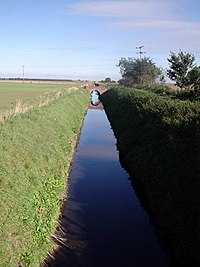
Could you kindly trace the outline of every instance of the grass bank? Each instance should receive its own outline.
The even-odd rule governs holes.
[[[108,91],[101,96],[101,99],[117,139],[117,144],[122,162],[133,178],[133,182],[137,188],[140,188],[140,195],[143,205],[148,211],[153,222],[156,226],[160,237],[165,243],[175,261],[180,266],[200,266],[200,193],[200,167],[199,163],[200,159],[200,102],[182,101],[143,90],[131,89],[114,89]]]
[[[62,199],[66,192],[67,176],[76,138],[79,132],[89,99],[88,93],[83,90],[79,90],[70,93],[53,101],[46,106],[34,109],[28,112],[18,116],[8,118],[5,122],[0,124],[0,201],[1,205],[0,210],[0,266],[38,266],[47,255],[47,252],[51,250],[52,246],[50,239],[51,234],[55,233],[56,225],[61,205]]]

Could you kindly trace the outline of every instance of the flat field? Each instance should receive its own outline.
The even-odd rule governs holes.
[[[45,93],[55,92],[56,90],[60,90],[75,87],[79,88],[83,85],[82,84],[74,83],[45,83],[47,82],[42,83],[38,83],[32,82],[34,83],[4,82],[0,82],[0,115],[14,108],[19,100],[23,103],[26,102],[31,103],[41,96],[45,95]]]

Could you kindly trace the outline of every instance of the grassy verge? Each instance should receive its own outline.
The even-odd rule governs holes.
[[[152,219],[158,230],[159,236],[165,243],[179,266],[200,266],[200,223],[200,198],[199,194],[200,190],[200,167],[199,163],[200,157],[200,102],[182,101],[143,90],[131,89],[116,89],[108,91],[101,96],[105,109],[114,131],[117,138],[117,143],[121,156],[122,162],[133,178],[134,184],[142,188],[142,194],[143,204],[148,211]]]
[[[86,91],[80,90],[68,94],[50,103],[44,107],[34,109],[24,114],[7,119],[5,123],[0,124],[0,201],[1,205],[0,212],[0,266],[39,266],[40,263],[51,249],[50,235],[55,232],[56,224],[59,214],[62,198],[65,194],[67,174],[73,150],[73,146],[80,128],[87,106],[89,97]]]

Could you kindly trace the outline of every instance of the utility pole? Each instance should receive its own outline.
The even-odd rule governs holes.
[[[23,84],[24,82],[24,71],[25,65],[22,65],[23,73]]]
[[[142,54],[147,53],[143,51],[142,52],[142,48],[145,46],[140,46],[135,48],[140,50],[139,51],[139,52],[136,53],[140,55],[140,60],[142,56]]]

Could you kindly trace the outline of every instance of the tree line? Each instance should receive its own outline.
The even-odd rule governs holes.
[[[152,59],[148,57],[140,58],[133,58],[130,57],[126,58],[121,58],[118,63],[117,67],[119,67],[122,78],[119,82],[120,84],[128,86],[138,85],[142,85],[147,86],[155,84],[156,82],[165,83],[165,75],[162,69],[156,66]],[[194,55],[180,50],[177,54],[173,52],[170,52],[169,58],[167,58],[169,65],[169,69],[167,69],[167,76],[182,90],[188,90],[192,91],[196,94],[200,95],[200,66],[197,66]]]

